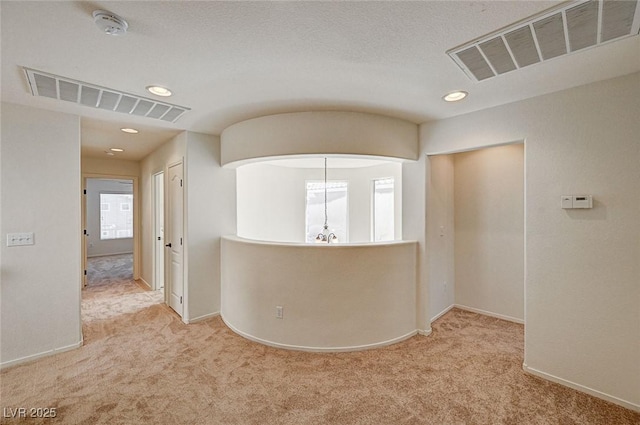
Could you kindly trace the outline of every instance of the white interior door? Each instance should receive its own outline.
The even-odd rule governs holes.
[[[183,269],[183,170],[183,164],[179,163],[169,167],[169,198],[168,203],[169,227],[165,245],[168,249],[169,253],[169,271],[168,275],[170,292],[169,297],[169,304],[182,318],[183,312],[184,278]]]
[[[154,231],[155,246],[154,263],[154,290],[159,290],[164,288],[165,265],[165,256],[164,215],[164,173],[161,172],[154,175]]]

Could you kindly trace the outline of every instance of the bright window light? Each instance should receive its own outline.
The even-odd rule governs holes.
[[[340,243],[348,242],[348,182],[344,181],[327,181],[327,210],[329,231],[334,233],[337,236]],[[306,186],[306,242],[310,243],[314,243],[317,235],[322,232],[325,218],[324,189],[324,181],[307,181]]]
[[[101,236],[101,240],[129,238],[133,238],[133,194],[100,193],[100,199],[101,209],[100,214]]]
[[[376,242],[381,241],[391,241],[395,239],[394,230],[394,224],[395,220],[394,215],[395,206],[394,197],[394,178],[385,178],[383,179],[375,179],[373,183],[373,224],[372,241]]]

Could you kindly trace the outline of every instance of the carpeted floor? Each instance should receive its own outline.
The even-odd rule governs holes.
[[[133,254],[122,254],[105,256],[91,257],[87,258],[87,286],[107,285],[111,283],[116,283],[133,280]]]
[[[152,298],[118,301],[117,291],[124,297],[147,293],[130,281],[112,289],[114,302],[129,305],[116,315],[104,313],[112,307],[86,297],[83,306],[85,344],[82,348],[1,371],[2,408],[56,408],[57,418],[43,420],[2,418],[2,423],[127,424],[373,424],[600,424],[605,425],[640,424],[640,414],[573,390],[527,375],[522,371],[523,351],[523,326],[459,310],[453,310],[434,323],[432,336],[418,336],[386,348],[353,353],[319,354],[287,351],[268,347],[247,340],[231,332],[219,317],[187,326],[165,305]]]
[[[113,318],[128,313],[134,313],[155,304],[163,303],[164,297],[162,291],[151,291],[143,284],[133,280],[132,254],[118,255],[88,258],[87,286],[82,292],[82,308],[83,332],[86,344],[87,334],[91,333],[96,321]]]

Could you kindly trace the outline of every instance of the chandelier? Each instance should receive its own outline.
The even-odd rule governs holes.
[[[328,224],[327,201],[327,159],[325,156],[324,161],[324,217],[325,217],[323,229],[316,237],[315,240],[316,243],[338,243],[338,238],[334,233],[329,231]]]

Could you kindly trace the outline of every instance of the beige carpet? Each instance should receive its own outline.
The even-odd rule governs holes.
[[[85,302],[83,306],[85,347],[5,370],[1,374],[1,407],[56,407],[57,418],[44,420],[14,420],[3,418],[2,423],[131,424],[559,424],[640,424],[640,414],[523,373],[523,326],[454,309],[435,323],[430,337],[417,336],[387,348],[354,353],[322,354],[294,352],[271,348],[249,341],[233,333],[217,318],[186,326],[167,306],[142,298],[127,303],[126,313],[112,316],[99,311],[106,305]],[[123,295],[138,294],[141,288],[131,282],[120,289]]]
[[[106,256],[90,257],[87,260],[87,286],[106,285],[119,282],[128,281],[133,279],[133,254],[122,254]]]

